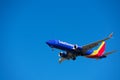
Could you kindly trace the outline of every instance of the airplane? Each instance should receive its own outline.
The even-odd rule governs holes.
[[[105,49],[106,45],[105,41],[111,38],[113,34],[112,32],[109,36],[101,40],[99,40],[95,42],[82,46],[79,46],[75,44],[71,44],[66,42],[64,42],[60,40],[48,40],[46,43],[49,47],[54,48],[61,50],[65,51],[64,52],[60,52],[59,54],[60,58],[59,59],[59,63],[63,62],[64,60],[68,60],[73,59],[71,60],[76,60],[76,57],[80,56],[84,56],[88,58],[99,59],[105,58],[110,54],[115,52],[115,50],[113,50],[109,52],[106,52],[105,54]],[[99,49],[93,50],[91,49],[93,48],[99,45],[99,44],[101,45],[97,48]]]

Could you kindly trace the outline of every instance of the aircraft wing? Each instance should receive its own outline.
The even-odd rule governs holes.
[[[113,34],[112,32],[108,37],[103,39],[89,44],[82,47],[83,51],[86,51],[95,47],[99,45],[98,44],[111,38]]]

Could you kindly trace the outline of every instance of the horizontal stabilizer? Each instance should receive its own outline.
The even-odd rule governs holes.
[[[106,56],[113,53],[118,52],[115,50],[112,51],[104,53],[104,56]]]

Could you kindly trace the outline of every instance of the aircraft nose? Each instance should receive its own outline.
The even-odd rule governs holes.
[[[49,41],[47,41],[46,44],[51,45],[51,42]]]
[[[54,45],[54,41],[52,40],[50,40],[45,43],[48,44],[50,46]]]
[[[46,42],[47,45],[52,46],[56,45],[56,42],[58,41],[54,40],[50,40]]]

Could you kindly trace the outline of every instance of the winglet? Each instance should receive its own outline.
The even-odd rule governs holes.
[[[110,39],[113,35],[113,31],[109,36]]]

